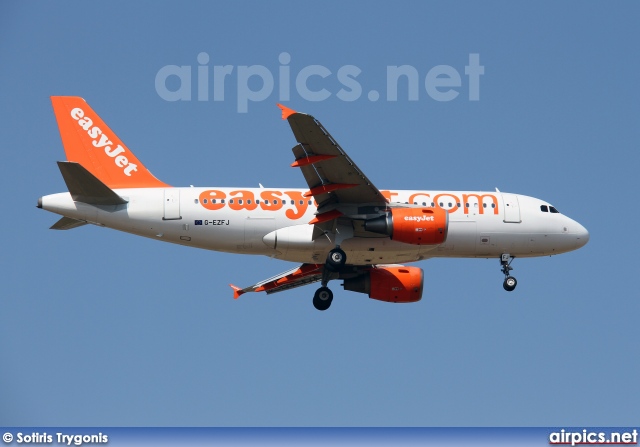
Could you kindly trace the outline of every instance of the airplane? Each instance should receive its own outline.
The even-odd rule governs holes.
[[[518,282],[511,274],[513,258],[557,255],[578,249],[589,241],[589,233],[581,224],[562,214],[547,201],[523,195],[496,191],[381,190],[376,187],[314,116],[297,112],[281,104],[282,119],[288,121],[297,143],[293,148],[294,161],[291,166],[300,170],[309,188],[173,187],[157,179],[81,97],[52,96],[52,103],[67,160],[57,163],[69,191],[39,197],[37,207],[63,216],[50,229],[67,230],[90,224],[176,244],[223,252],[262,255],[300,264],[281,274],[244,288],[230,284],[235,299],[248,292],[275,293],[317,282],[321,284],[313,296],[313,306],[322,312],[330,308],[334,293],[327,287],[330,280],[343,280],[344,290],[367,294],[372,299],[394,303],[419,302],[423,293],[424,274],[422,269],[404,264],[431,258],[498,258],[504,276],[503,289],[513,292]]]

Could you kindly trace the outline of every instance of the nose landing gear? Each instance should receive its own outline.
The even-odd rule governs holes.
[[[315,291],[313,299],[313,305],[317,310],[324,311],[330,307],[333,299],[333,293],[327,286],[332,273],[339,272],[346,263],[346,253],[337,246],[329,252],[325,264],[321,282],[321,287]]]
[[[510,271],[514,269],[510,265],[514,258],[510,256],[507,252],[501,255],[500,261],[502,267],[501,272],[505,275],[505,279],[503,283],[503,288],[507,291],[512,291],[516,288],[517,284],[516,278],[510,275]]]

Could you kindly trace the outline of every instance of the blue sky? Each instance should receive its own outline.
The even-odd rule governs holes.
[[[0,43],[3,212],[0,317],[0,425],[133,426],[527,426],[635,425],[640,415],[639,294],[636,286],[639,212],[636,204],[640,103],[638,84],[640,7],[634,2],[547,2],[373,2],[368,4],[276,2],[90,2],[34,3],[9,1],[0,3]],[[278,80],[281,53],[289,53],[291,80],[306,66],[323,65],[332,75],[308,80],[311,90],[325,88],[332,94],[323,101],[307,101],[292,87],[288,107],[315,115],[379,188],[500,190],[543,198],[588,228],[592,239],[584,249],[557,257],[515,260],[518,290],[504,293],[498,260],[430,260],[417,264],[425,270],[424,300],[411,306],[380,303],[333,285],[336,298],[330,311],[319,313],[311,306],[312,286],[274,295],[246,295],[234,302],[228,282],[245,286],[290,268],[289,262],[195,250],[89,226],[62,233],[47,230],[58,218],[35,207],[38,196],[67,190],[55,163],[64,157],[49,95],[82,95],[157,177],[171,185],[305,187],[301,174],[290,167],[294,138],[276,106],[278,90],[238,113],[239,67],[263,66]],[[208,67],[233,65],[223,100],[196,101],[197,56],[204,51],[209,57]],[[159,95],[154,79],[168,65],[193,67],[192,101],[166,101]],[[434,101],[423,86],[428,71],[443,64],[460,72],[459,96],[449,101]],[[400,87],[397,102],[385,99],[387,66],[414,66],[420,77],[418,101],[408,101],[405,85]],[[339,100],[337,70],[347,65],[358,67],[362,95],[354,101]],[[471,54],[478,54],[485,71],[480,78],[478,101],[469,101],[469,77],[463,73]],[[367,98],[372,89],[382,94],[377,102]],[[255,78],[247,85],[257,92],[262,84]],[[166,85],[178,88],[174,77]]]

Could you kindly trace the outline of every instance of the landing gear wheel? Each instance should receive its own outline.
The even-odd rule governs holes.
[[[331,290],[327,287],[320,287],[315,293],[313,299],[313,303],[314,307],[318,310],[323,311],[327,310],[330,306],[332,302],[333,298],[333,294]]]
[[[330,251],[326,261],[326,265],[330,270],[334,271],[338,271],[345,265],[346,261],[346,255],[344,251],[339,248],[336,248]]]
[[[507,276],[504,281],[503,286],[503,288],[507,291],[512,291],[516,288],[517,282],[516,278],[515,278],[511,276]]]

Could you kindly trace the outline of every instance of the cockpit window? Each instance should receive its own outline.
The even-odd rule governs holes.
[[[548,212],[548,208],[547,205],[541,205],[540,208],[542,212]]]
[[[549,208],[551,213],[559,213],[559,212],[555,207],[551,206]]]

